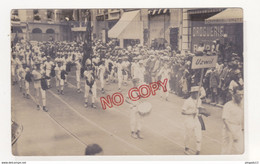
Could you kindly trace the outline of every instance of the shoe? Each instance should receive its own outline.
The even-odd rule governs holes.
[[[102,89],[101,91],[103,95],[105,92],[103,88]]]
[[[134,137],[132,138],[137,139],[138,137],[136,133],[135,132],[131,132],[131,137]]]
[[[121,89],[119,87],[118,91],[121,92]]]
[[[29,99],[30,99],[30,98],[29,94],[26,94],[26,98]]]
[[[40,110],[40,106],[38,104],[37,106],[37,110]]]
[[[92,103],[92,107],[91,105],[92,108],[96,108],[95,104]]]
[[[58,94],[60,94],[59,88],[57,91]]]
[[[86,102],[85,101],[84,107],[87,108],[88,107],[88,103]]]
[[[200,155],[200,151],[196,151],[196,155]]]
[[[80,93],[82,91],[79,89],[77,89],[77,93]]]
[[[185,147],[184,154],[189,155],[190,155],[189,148]]]
[[[26,96],[24,92],[23,95],[24,99]]]
[[[60,93],[60,94],[64,95],[64,93],[62,89]]]
[[[139,129],[136,133],[136,134],[139,139],[143,139],[143,136],[141,135]]]
[[[43,106],[43,110],[46,112],[48,112],[48,111],[45,106]]]

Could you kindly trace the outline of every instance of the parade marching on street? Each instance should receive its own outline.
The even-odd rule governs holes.
[[[83,55],[81,46],[74,42],[27,42],[23,40],[13,48],[12,55],[12,108],[13,116],[18,120],[27,122],[29,129],[38,124],[42,124],[34,135],[21,137],[17,144],[17,154],[25,155],[33,149],[36,154],[47,155],[57,154],[74,155],[80,155],[86,145],[93,142],[102,146],[105,155],[114,154],[187,154],[188,149],[184,143],[185,121],[182,120],[187,117],[181,114],[183,109],[188,108],[183,106],[184,100],[189,97],[190,87],[199,85],[199,73],[190,69],[192,54],[183,55],[177,54],[172,54],[170,49],[162,50],[153,50],[137,45],[129,50],[121,49],[117,47],[105,49],[101,42],[94,43],[93,49],[94,53],[92,60],[86,59],[86,68],[82,70],[82,59]],[[216,106],[214,95],[214,88],[206,86],[207,77],[211,86],[215,77],[222,80],[222,84],[215,84],[228,88],[232,91],[235,87],[243,85],[239,62],[222,65],[220,60],[217,68],[208,69],[205,74],[202,87],[204,92],[201,92],[204,107],[209,110],[212,116],[204,118],[207,129],[206,131],[195,132],[195,136],[202,135],[200,140],[201,144],[196,153],[196,145],[191,145],[189,154],[220,154],[222,142],[222,129],[223,123],[221,118],[222,112],[221,105]],[[169,79],[167,86],[168,91],[164,93],[162,89],[158,90],[159,94],[144,100],[151,103],[153,110],[149,116],[143,117],[136,113],[131,114],[135,107],[131,107],[126,103],[119,107],[103,110],[98,98],[118,91],[126,95],[136,79],[142,84],[147,84],[153,80],[159,80],[165,78]],[[42,134],[45,128],[58,129],[59,131],[48,132],[50,142],[54,142],[61,137],[65,145],[52,149],[54,143],[42,151],[35,143],[41,144],[44,134],[40,138],[38,135]],[[27,149],[18,146],[27,143],[34,139],[34,144]],[[185,139],[194,140],[193,134],[186,134]],[[49,48],[54,46],[57,50],[56,52],[46,52]],[[230,85],[224,86],[228,84],[226,77],[232,75],[236,76],[233,78],[229,77]],[[67,146],[74,148],[70,152],[62,148]],[[133,122],[137,121],[137,132],[133,128]],[[84,146],[69,145],[76,141]],[[37,121],[33,119],[35,112],[38,117],[42,117]],[[232,97],[227,97],[222,102],[230,101]],[[211,97],[213,103],[207,103]],[[52,121],[57,123],[51,126]],[[217,90],[222,89],[216,85]],[[22,118],[19,113],[24,113]],[[232,70],[235,74],[229,74]]]
[[[243,26],[241,9],[187,9],[110,9],[94,10],[86,9],[64,10],[12,10],[11,73],[11,90],[12,134],[12,149],[13,155],[21,156],[86,155],[197,155],[244,154],[244,101]],[[225,14],[234,16],[235,12],[236,18],[225,17],[217,20]],[[111,15],[118,15],[118,18],[111,18]]]

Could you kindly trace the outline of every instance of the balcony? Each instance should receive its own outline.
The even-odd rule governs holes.
[[[121,14],[120,9],[110,9],[109,11],[107,20],[116,20],[120,19]]]

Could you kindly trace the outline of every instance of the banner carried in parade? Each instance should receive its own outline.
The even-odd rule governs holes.
[[[195,69],[207,68],[216,67],[217,60],[217,56],[195,56],[194,58],[193,56],[192,63],[192,67],[190,68]]]

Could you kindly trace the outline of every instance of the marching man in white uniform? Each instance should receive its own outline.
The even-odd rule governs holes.
[[[98,73],[101,85],[101,89],[102,93],[106,92],[104,90],[105,81],[104,80],[105,70],[106,72],[105,62],[103,61],[101,61],[101,64],[98,69]]]
[[[160,95],[161,99],[163,97],[163,93],[165,93],[165,99],[167,102],[168,100],[169,92],[170,88],[169,85],[170,75],[171,71],[167,62],[169,61],[169,58],[165,56],[163,60],[164,62],[163,68],[161,69],[157,75],[158,76],[162,75],[161,76],[161,81],[165,81],[163,80],[168,79],[166,86],[167,90],[168,91],[164,92],[162,88],[160,91]]]
[[[25,71],[26,72],[25,79],[25,91],[24,95],[28,100],[29,98],[29,93],[30,91],[29,90],[30,82],[32,82],[32,75],[28,66],[27,68],[26,66]]]
[[[121,90],[123,79],[123,68],[122,59],[120,58],[117,64],[117,68],[118,82],[118,91],[121,92]]]
[[[12,80],[13,86],[17,81],[16,71],[17,65],[17,59],[15,54],[13,54],[11,60],[11,68]]]
[[[124,85],[127,85],[128,75],[128,71],[129,73],[128,68],[130,64],[129,61],[127,61],[128,58],[126,57],[128,56],[124,57],[124,61],[122,62],[123,68],[123,81]]]
[[[65,70],[65,66],[64,66],[62,61],[58,61],[58,66],[55,67],[56,80],[56,84],[57,92],[61,94],[64,94],[64,82],[66,78],[65,74],[62,72],[66,72]]]
[[[239,86],[235,87],[234,87],[232,95],[232,100],[228,102],[224,105],[223,110],[222,118],[224,123],[223,130],[222,139],[223,141],[221,154],[241,154],[244,152],[243,131],[243,118],[244,114],[243,107],[243,88]]]
[[[191,88],[191,96],[187,99],[186,99],[182,108],[182,114],[184,117],[184,124],[185,132],[184,141],[185,149],[184,153],[186,154],[190,154],[188,153],[190,149],[189,146],[189,142],[193,135],[192,136],[193,131],[195,133],[196,145],[196,155],[200,155],[201,145],[202,134],[201,125],[198,118],[199,112],[198,108],[201,107],[201,99],[197,99],[198,95],[199,88],[198,86],[194,86],[192,87]]]
[[[140,100],[135,101],[129,100],[131,99],[127,96],[126,102],[130,104],[130,111],[131,109],[130,116],[130,124],[131,132],[131,136],[136,139],[143,139],[143,137],[140,133],[141,131],[142,117],[138,111],[138,106],[140,102]],[[134,78],[132,81],[133,83],[133,87],[138,87],[139,83],[139,79],[138,78]],[[139,94],[135,91],[132,93],[134,97],[137,97],[138,95]]]
[[[17,69],[19,84],[20,90],[21,92],[24,88],[25,90],[25,77],[26,71],[25,73],[26,64],[19,65],[19,68]],[[25,95],[25,93],[22,94]]]
[[[143,139],[143,137],[141,134],[141,128],[142,126],[143,118],[151,112],[152,106],[149,102],[144,102],[142,98],[141,98],[138,100],[133,100],[133,98],[138,98],[136,97],[140,96],[138,92],[137,91],[133,91],[132,94],[132,98],[128,97],[131,95],[128,95],[126,97],[126,102],[130,104],[130,119],[131,137],[132,137],[136,139]],[[133,87],[138,87],[139,85],[139,80],[138,78],[134,78],[132,81],[133,83]]]
[[[75,61],[76,67],[76,74],[77,88],[77,92],[80,93],[81,92],[80,85],[81,82],[80,79],[81,74],[80,76],[81,70],[81,59],[76,59],[76,63]]]
[[[43,83],[45,79],[44,74],[45,74],[44,70],[41,70],[40,67],[40,63],[35,63],[35,67],[33,71],[32,71],[34,86],[36,94],[36,98],[37,108],[39,111],[40,107],[40,94],[41,92],[41,96],[43,109],[46,113],[48,110],[46,108],[46,92],[45,90],[47,89],[47,85],[46,83],[46,87]]]
[[[51,70],[54,65],[55,64],[51,61],[49,56],[48,55],[47,60],[44,64],[44,67],[46,71],[46,76],[51,77],[51,76],[50,73],[51,75]],[[50,88],[51,87],[50,82],[51,79],[48,79],[47,82],[48,87]]]
[[[97,94],[96,87],[95,77],[93,72],[91,64],[87,62],[87,68],[84,72],[84,76],[86,80],[85,81],[85,92],[84,96],[85,100],[85,105],[84,105],[86,109],[88,106],[88,102],[89,94],[91,91],[92,104],[92,108],[96,108],[95,103],[94,105],[96,98]]]

